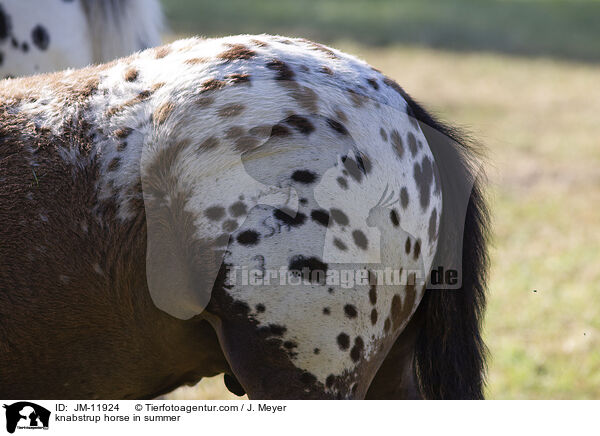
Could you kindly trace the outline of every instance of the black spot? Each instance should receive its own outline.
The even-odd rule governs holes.
[[[301,198],[299,201],[300,204],[304,205],[308,204],[308,200],[305,198]]]
[[[229,208],[229,212],[232,216],[236,217],[239,217],[247,213],[247,209],[246,205],[242,202],[237,202],[232,204]]]
[[[256,245],[260,239],[260,235],[255,231],[251,230],[247,230],[237,235],[237,240],[240,244],[245,245]]]
[[[412,132],[409,132],[407,136],[408,144],[412,155],[414,158],[418,150],[416,138]]]
[[[11,21],[10,16],[9,16],[5,13],[3,8],[1,4],[0,7],[0,40],[3,40],[7,38],[11,32]]]
[[[272,127],[271,134],[272,137],[284,137],[290,135],[290,131],[287,127],[282,125],[283,124],[277,124]]]
[[[316,356],[317,355],[320,353],[320,349],[318,348],[314,348],[313,352]]]
[[[352,234],[355,244],[360,248],[364,250],[366,250],[367,249],[368,241],[364,233],[360,230],[354,230]]]
[[[407,237],[405,244],[405,250],[406,254],[409,254],[411,250],[411,242],[410,237]]]
[[[343,135],[348,135],[348,132],[344,125],[343,125],[337,121],[333,120],[334,119],[327,118],[327,122],[330,127],[337,132]]]
[[[340,333],[337,337],[337,342],[341,350],[346,350],[349,348],[350,344],[350,339],[348,335],[344,333]]]
[[[315,129],[313,125],[307,118],[297,115],[291,115],[285,119],[285,122],[293,127],[301,133],[307,135],[313,132]]]
[[[319,259],[315,257],[309,257],[307,258],[301,255],[295,255],[290,260],[288,268],[289,271],[295,271],[299,272],[304,280],[308,280],[310,283],[316,282],[321,284],[325,284],[326,274],[328,269],[328,265],[324,263]]]
[[[429,220],[428,233],[430,243],[433,241],[437,233],[437,212],[435,208],[434,208],[432,212]]]
[[[369,281],[370,285],[369,294],[369,299],[372,305],[375,305],[377,301],[376,278],[374,278],[371,282],[371,278],[375,276],[369,270]]]
[[[264,337],[273,336],[278,336],[280,337],[284,335],[287,330],[287,327],[276,324],[270,324],[266,326],[259,327],[258,331],[260,335]]]
[[[288,349],[289,350],[294,349],[292,348],[297,348],[297,344],[295,342],[291,341],[285,341],[283,344],[284,348]]]
[[[371,317],[371,321],[372,325],[375,325],[377,321],[378,317],[378,313],[376,309],[372,309],[370,319]]]
[[[335,376],[332,374],[331,374],[327,376],[325,383],[326,383],[326,387],[331,388],[333,385],[335,381]]]
[[[402,207],[405,209],[407,208],[409,202],[409,198],[408,193],[406,187],[404,187],[401,189],[400,198]]]
[[[328,226],[330,216],[328,212],[324,210],[320,209],[318,210],[312,210],[311,213],[311,218],[318,223],[326,227]]]
[[[398,227],[399,225],[399,218],[398,214],[395,209],[392,209],[390,212],[390,219],[392,223],[395,227]]]
[[[354,362],[358,362],[360,359],[362,355],[364,347],[364,342],[360,336],[359,336],[355,338],[355,340],[354,345],[350,353],[351,358]]]
[[[334,293],[334,289],[330,287],[330,288],[327,289],[328,293],[332,294]]]
[[[18,43],[17,39],[14,37],[12,37],[11,40],[11,44],[13,48],[17,48],[19,44]]]
[[[372,78],[368,78],[370,79],[367,79],[367,83],[373,88],[376,90],[380,89],[379,88],[379,84],[378,84],[376,79]]]
[[[273,214],[276,219],[290,226],[295,227],[302,225],[306,220],[306,215],[300,212],[296,212],[295,217],[290,216],[294,214],[294,212],[290,210],[276,209]]]
[[[266,308],[264,304],[259,303],[259,304],[256,305],[255,308],[258,313],[262,313],[265,312]]]
[[[344,311],[347,317],[352,319],[357,317],[357,311],[354,305],[348,304],[347,303],[344,307]]]
[[[228,232],[230,233],[237,229],[238,225],[238,223],[234,220],[226,220],[222,225],[222,229],[224,232]]]
[[[347,247],[345,243],[344,245],[344,242],[337,238],[334,238],[334,244],[338,249],[343,251],[347,250]]]
[[[291,177],[294,181],[305,184],[310,184],[316,181],[317,177],[318,176],[314,173],[308,170],[298,170],[293,173]]]
[[[414,169],[414,177],[416,185],[419,191],[419,198],[422,209],[426,209],[428,207],[430,200],[430,193],[433,180],[433,168],[431,160],[425,155],[421,164],[415,162]]]
[[[391,324],[390,318],[389,317],[385,319],[384,325],[384,329],[386,332],[390,330]]]
[[[360,153],[361,154],[357,154],[356,159],[358,165],[362,172],[366,174],[369,174],[372,168],[372,165],[370,160],[368,156],[364,154]]]
[[[40,25],[34,27],[31,33],[32,40],[34,44],[37,48],[41,50],[45,50],[48,48],[50,40],[49,35],[45,28]]]
[[[23,42],[21,45],[21,47],[22,51],[26,53],[27,51],[28,53],[29,48],[29,44],[27,42]]]
[[[391,133],[390,137],[393,148],[399,158],[403,157],[404,148],[402,139],[400,135],[397,130],[393,129]]]
[[[340,177],[337,178],[337,181],[341,188],[346,189],[348,189],[348,185],[346,179],[340,176]]]
[[[322,311],[324,315],[330,315],[331,311],[330,312],[330,308],[326,307],[322,309],[324,310]]]
[[[219,206],[214,206],[205,210],[205,216],[211,220],[216,221],[220,220],[225,214],[225,210],[223,207]]]
[[[421,240],[419,239],[415,242],[414,247],[414,259],[417,260],[420,254],[421,248]]]
[[[334,221],[340,225],[344,226],[349,224],[349,220],[347,216],[344,212],[339,209],[333,207],[330,211],[331,216]]]

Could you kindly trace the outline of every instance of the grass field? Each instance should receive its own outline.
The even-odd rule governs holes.
[[[365,26],[374,30],[364,39],[341,32],[331,35],[323,34],[322,39],[337,46],[366,60],[395,79],[410,93],[444,118],[471,130],[489,149],[489,189],[494,221],[494,237],[489,302],[485,326],[485,336],[491,352],[487,397],[497,399],[532,398],[563,399],[600,398],[600,206],[600,64],[599,25],[592,29],[585,11],[600,11],[600,1],[556,2],[540,1],[479,2],[491,5],[487,19],[491,23],[495,9],[508,4],[504,17],[520,5],[525,13],[536,5],[545,10],[570,10],[564,17],[555,17],[555,34],[534,19],[528,32],[537,29],[549,40],[510,46],[510,35],[490,36],[496,42],[475,41],[470,48],[432,44],[438,48],[425,48],[427,39],[444,29],[436,29],[418,41],[392,32],[389,41],[377,41],[385,33],[391,18],[386,18],[379,27],[367,17]],[[234,0],[229,23],[212,22],[207,31],[194,33],[216,34],[261,31],[300,34],[303,20],[312,23],[307,35],[318,38],[321,20],[339,21],[340,14],[353,14],[351,5],[343,10],[333,8],[316,19],[300,6],[309,2],[298,2],[299,18],[292,32],[285,32],[286,22],[268,25],[271,17],[283,12],[266,8],[271,2],[256,2],[266,9],[257,8],[246,24],[239,21],[246,7]],[[175,391],[169,398],[236,398],[225,390],[220,377],[201,382],[196,388]],[[410,10],[424,22],[434,22],[437,17],[425,7]],[[192,32],[192,17],[172,22],[177,32]],[[189,1],[172,0],[164,2],[171,17]],[[571,26],[579,28],[574,34],[558,34]],[[563,39],[557,47],[545,47],[548,41]],[[463,18],[450,14],[450,27]],[[460,31],[472,38],[474,34],[468,28]],[[200,21],[207,24],[211,17],[203,16]],[[500,31],[494,23],[490,32]],[[331,6],[340,1],[324,1]]]

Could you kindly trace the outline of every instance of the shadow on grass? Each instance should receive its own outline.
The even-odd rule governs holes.
[[[600,1],[592,0],[381,0],[162,0],[173,32],[211,36],[246,33],[274,33],[312,38],[324,42],[346,39],[354,40],[364,44],[381,46],[402,43],[461,51],[490,51],[530,56],[541,56],[593,62],[600,62]]]

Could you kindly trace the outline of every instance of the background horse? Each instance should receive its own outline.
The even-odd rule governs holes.
[[[102,63],[160,44],[163,27],[163,18],[159,0],[84,0],[48,2],[44,0],[3,0],[0,4],[0,77],[14,77],[86,66],[95,63]]]
[[[476,166],[477,151],[455,131],[438,123],[390,79],[356,58],[310,41],[260,35],[207,40],[183,40],[101,66],[1,82],[0,165],[2,172],[0,251],[0,395],[7,398],[149,398],[222,372],[229,373],[229,387],[257,398],[482,398],[485,352],[480,333],[485,288],[487,215]],[[393,283],[368,280],[349,289],[339,281],[327,282],[320,273],[362,271],[368,276],[389,265],[408,273],[408,281]],[[299,280],[254,285],[227,274],[250,266],[264,274],[287,267]],[[426,292],[428,274],[439,267],[460,273],[460,290],[452,282]]]

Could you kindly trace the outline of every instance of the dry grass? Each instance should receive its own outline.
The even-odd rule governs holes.
[[[600,398],[600,207],[600,122],[600,66],[486,54],[453,53],[424,49],[398,48],[378,49],[338,43],[341,48],[358,55],[397,80],[405,89],[428,107],[454,123],[469,127],[490,149],[490,189],[495,229],[488,311],[485,328],[487,341],[491,352],[488,398]],[[210,379],[193,388],[171,394],[171,398],[230,398],[220,379]]]

